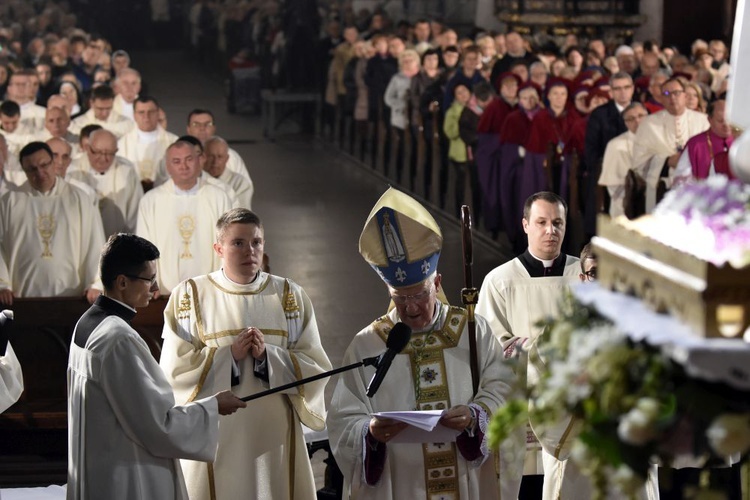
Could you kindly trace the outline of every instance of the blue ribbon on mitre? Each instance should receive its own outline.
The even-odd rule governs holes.
[[[363,257],[387,284],[394,288],[404,288],[420,283],[437,270],[442,244],[442,235],[438,225],[426,209],[414,199],[390,187],[376,204],[369,216],[360,238],[359,250]]]

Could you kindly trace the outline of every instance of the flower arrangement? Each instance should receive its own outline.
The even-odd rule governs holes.
[[[650,236],[670,246],[694,255],[719,267],[727,263],[736,268],[741,268],[750,264],[750,191],[750,185],[730,180],[724,176],[714,176],[701,181],[687,182],[668,192],[653,212],[654,218],[661,220],[658,229]]]
[[[560,318],[544,322],[545,331],[536,344],[541,376],[535,386],[527,388],[523,396],[511,401],[494,415],[489,430],[491,446],[496,447],[516,429],[530,421],[537,434],[571,417],[578,421],[579,430],[570,455],[592,479],[597,498],[604,499],[611,488],[616,488],[627,496],[634,496],[646,480],[651,463],[671,464],[675,458],[689,456],[698,463],[691,466],[708,467],[715,463],[726,463],[725,457],[734,453],[746,454],[750,448],[750,399],[727,386],[690,377],[682,366],[646,343],[633,341],[593,307],[584,305],[571,295],[565,298]]]

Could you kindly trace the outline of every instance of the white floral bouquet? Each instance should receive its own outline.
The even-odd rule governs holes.
[[[545,332],[537,342],[538,356],[545,367],[536,386],[527,388],[525,396],[511,401],[494,415],[489,430],[491,445],[497,446],[517,428],[530,420],[537,430],[556,425],[571,415],[579,421],[580,429],[570,455],[583,470],[591,475],[597,498],[606,498],[606,492],[615,487],[627,496],[634,496],[646,480],[650,465],[655,463],[669,465],[676,458],[688,456],[699,459],[700,466],[709,467],[717,462],[725,463],[728,455],[739,453],[744,456],[750,449],[750,399],[725,386],[691,378],[681,366],[647,344],[634,342],[594,309],[580,303],[570,295],[565,300],[561,317],[545,322]]]

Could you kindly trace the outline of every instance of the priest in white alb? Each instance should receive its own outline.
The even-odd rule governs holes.
[[[480,290],[476,313],[487,319],[494,335],[500,342],[506,357],[520,356],[523,364],[517,375],[523,385],[527,370],[525,352],[536,342],[543,329],[536,323],[541,319],[558,312],[559,302],[570,286],[579,280],[579,258],[563,254],[561,250],[566,228],[567,203],[555,193],[541,192],[530,196],[524,203],[522,226],[528,238],[528,248],[524,253],[491,271],[485,278]],[[522,491],[540,480],[539,474],[543,472],[544,499],[557,498],[547,495],[546,491],[557,491],[559,485],[574,484],[583,475],[574,467],[567,467],[569,461],[562,461],[544,451],[540,451],[540,445],[530,429],[526,433],[526,453]],[[583,498],[576,489],[572,488],[561,498]],[[541,448],[547,444],[542,441]],[[519,434],[515,439],[523,438]]]
[[[246,405],[228,391],[211,394],[186,404],[177,404],[168,382],[144,339],[130,325],[138,308],[147,307],[157,288],[155,276],[159,251],[153,244],[132,234],[117,234],[109,239],[101,253],[100,269],[104,292],[77,322],[70,347],[67,376],[68,384],[68,463],[67,500],[188,500],[187,493],[177,458],[212,461],[216,453],[219,430],[219,415],[227,415]]]
[[[134,166],[127,160],[117,155],[117,141],[114,134],[105,129],[100,129],[91,133],[85,154],[75,161],[68,172],[68,176],[92,187],[96,194],[106,236],[120,232],[135,233],[139,203],[144,193]]]
[[[205,161],[204,170],[206,174],[228,185],[235,192],[238,203],[238,207],[252,209],[252,198],[254,191],[254,187],[252,181],[248,178],[241,175],[228,169],[227,165],[229,157],[229,149],[225,140],[220,137],[212,137],[205,142]]]
[[[137,218],[137,234],[155,243],[161,250],[163,257],[158,264],[159,287],[163,290],[170,290],[186,279],[218,270],[221,264],[219,256],[213,251],[214,231],[209,221],[217,220],[219,216],[232,208],[232,200],[222,189],[200,178],[202,170],[193,145],[183,141],[179,141],[168,147],[166,155],[170,180],[145,194],[140,203]]]
[[[217,126],[214,115],[210,110],[202,109],[194,109],[188,115],[188,121],[186,129],[187,134],[197,138],[205,146],[207,141],[212,137],[216,136],[217,130]],[[227,170],[242,176],[252,183],[247,167],[244,161],[237,151],[228,146],[228,157],[226,165]]]
[[[120,69],[113,82],[113,87],[117,95],[114,100],[113,107],[114,112],[131,120],[135,120],[134,113],[134,102],[140,95],[142,84],[140,72],[130,67]]]
[[[612,218],[624,214],[625,180],[629,170],[633,168],[633,150],[635,139],[635,134],[641,121],[649,115],[646,109],[640,102],[633,102],[624,109],[622,113],[623,119],[628,130],[612,139],[606,144],[602,164],[602,169],[597,185],[606,187],[610,198],[610,204],[609,213]]]
[[[100,214],[91,203],[91,199],[82,191],[55,175],[51,150],[47,144],[33,141],[21,150],[20,160],[29,180],[17,189],[6,193],[0,199],[0,303],[11,304],[13,297],[64,297],[85,295],[91,303],[100,292],[94,285],[97,278],[97,265],[100,249],[105,241]]]
[[[647,117],[640,123],[635,139],[633,153],[633,167],[647,182],[646,201],[646,211],[651,213],[657,202],[657,192],[659,181],[663,179],[668,182],[671,170],[675,169],[681,153],[690,138],[709,129],[708,117],[703,113],[687,109],[684,83],[680,79],[672,78],[662,84],[661,89],[664,97],[665,109]]]
[[[24,133],[30,134],[34,134],[40,131],[44,128],[45,113],[45,108],[36,104],[35,99],[36,96],[32,96],[30,90],[31,86],[30,75],[32,74],[36,75],[36,70],[31,68],[23,68],[19,70],[12,72],[8,79],[7,90],[7,99],[12,101],[18,104],[20,108],[20,120],[19,125]]]
[[[21,125],[21,117],[19,104],[9,99],[0,104],[0,133],[4,138],[6,142],[10,156],[18,163],[17,158],[22,147],[33,140],[35,132]],[[42,127],[44,118],[42,117],[41,121]],[[20,163],[18,166],[20,171]]]
[[[176,140],[177,136],[165,130],[158,125],[158,104],[152,97],[138,97],[134,104],[134,108],[136,127],[119,139],[118,144],[118,153],[135,165],[137,172],[145,190],[150,189],[153,185],[158,173],[159,162],[164,158],[166,148]]]
[[[52,138],[58,138],[67,142],[72,147],[72,157],[75,158],[80,155],[79,144],[79,137],[68,129],[71,122],[67,110],[60,107],[51,107],[46,110],[44,125],[44,129],[39,132],[35,135],[34,140],[45,142]]]
[[[71,131],[78,134],[83,127],[91,124],[95,124],[99,125],[113,133],[118,139],[131,130],[135,125],[134,120],[121,115],[113,110],[115,95],[111,87],[105,85],[101,85],[91,89],[91,95],[89,99],[89,110],[84,113],[73,120],[70,127]]]
[[[250,395],[330,370],[331,365],[322,347],[312,304],[303,289],[291,280],[262,272],[264,237],[262,222],[255,214],[245,209],[234,209],[218,218],[214,248],[222,261],[222,269],[181,282],[173,291],[166,308],[160,364],[172,386],[178,402],[185,403],[228,388],[240,396]],[[328,380],[324,379],[296,387],[250,402],[245,410],[220,420],[219,447],[215,460],[210,463],[182,460],[182,466],[191,500],[256,498],[304,500],[316,498],[315,484],[301,425],[320,431],[325,425],[324,388]]]

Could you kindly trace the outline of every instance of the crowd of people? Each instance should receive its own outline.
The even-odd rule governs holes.
[[[0,30],[2,88],[5,96],[0,108],[0,227],[2,254],[0,265],[0,303],[9,306],[15,297],[75,296],[84,294],[93,302],[103,288],[97,277],[98,252],[108,236],[121,232],[138,233],[156,243],[162,251],[172,253],[175,258],[161,261],[158,285],[167,292],[186,278],[216,269],[218,262],[211,250],[213,230],[196,224],[199,213],[215,219],[231,208],[252,208],[253,185],[244,161],[217,133],[217,123],[211,110],[195,109],[188,114],[182,138],[168,131],[166,117],[156,98],[145,93],[140,73],[132,66],[128,52],[113,49],[105,38],[64,24],[69,17],[53,3],[16,33],[14,27]],[[23,7],[15,15],[26,15]]]
[[[321,39],[321,66],[327,69],[324,123],[330,138],[407,189],[458,215],[461,204],[468,203],[485,229],[495,237],[504,232],[517,252],[527,245],[519,222],[524,200],[535,191],[551,190],[569,201],[572,230],[565,247],[576,253],[592,237],[598,213],[638,215],[651,210],[660,195],[677,181],[716,174],[730,175],[727,152],[734,136],[725,119],[725,96],[729,79],[728,48],[722,40],[695,40],[688,53],[653,41],[618,43],[602,38],[583,39],[571,33],[559,40],[525,36],[516,31],[498,32],[475,30],[472,36],[461,36],[446,23],[425,19],[394,24],[378,12],[362,23],[345,11],[331,11],[327,35]]]
[[[264,226],[251,209],[253,187],[246,165],[219,135],[212,110],[192,109],[182,137],[167,131],[167,118],[156,98],[149,96],[127,52],[113,49],[104,37],[75,28],[75,18],[55,3],[41,11],[17,1],[6,19],[34,15],[33,21],[0,30],[4,99],[0,107],[0,305],[11,306],[15,297],[85,296],[92,304],[73,332],[68,369],[69,460],[68,498],[313,498],[315,486],[300,424],[328,430],[334,455],[344,474],[346,493],[359,498],[526,498],[588,498],[592,485],[568,458],[572,434],[569,420],[547,433],[513,436],[496,455],[487,445],[488,418],[506,401],[518,378],[539,376],[535,349],[541,333],[537,320],[557,312],[558,300],[574,282],[595,280],[595,260],[585,243],[597,212],[632,212],[633,197],[625,195],[626,179],[643,179],[643,211],[652,208],[662,189],[692,177],[729,174],[727,152],[733,137],[723,115],[728,72],[726,45],[696,41],[689,56],[651,42],[610,47],[603,39],[581,40],[570,34],[561,46],[550,43],[536,47],[514,30],[462,38],[446,24],[425,19],[389,27],[388,17],[378,12],[360,19],[350,10],[335,10],[319,46],[325,74],[326,121],[344,147],[382,169],[399,184],[451,210],[461,207],[467,190],[477,218],[491,234],[506,233],[519,256],[488,274],[479,293],[476,317],[442,301],[439,262],[443,239],[439,224],[415,198],[391,188],[368,216],[358,245],[362,256],[384,282],[394,307],[355,336],[343,360],[353,362],[383,353],[393,331],[410,333],[377,395],[367,386],[376,368],[363,367],[337,378],[332,401],[324,402],[325,380],[306,384],[248,405],[236,398],[329,371],[310,298],[298,284],[264,271]],[[161,291],[171,292],[166,308],[161,357],[158,362],[128,322]],[[393,410],[441,411],[441,439],[416,436],[406,424],[379,413]],[[200,0],[192,11],[196,49],[215,42],[216,8]],[[255,27],[273,27],[279,2],[267,1],[235,6],[236,21],[253,13]],[[10,343],[0,334],[0,360],[15,359]],[[254,40],[268,47],[278,40],[270,31]],[[515,374],[506,358],[517,358],[528,365]],[[17,379],[7,392],[6,407],[21,389]],[[654,496],[656,484],[650,479],[642,494]]]

